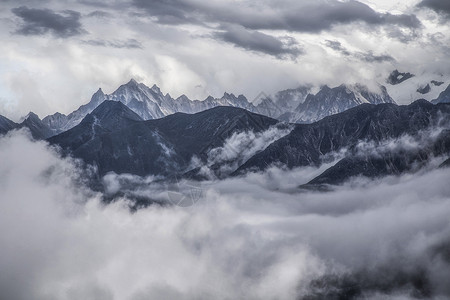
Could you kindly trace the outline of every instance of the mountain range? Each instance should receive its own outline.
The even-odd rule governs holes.
[[[35,138],[44,139],[70,129],[81,122],[84,117],[106,100],[120,101],[126,105],[144,120],[157,119],[179,112],[188,113],[195,113],[219,106],[227,106],[243,108],[251,112],[260,114],[286,122],[295,123],[311,123],[319,120],[327,116],[341,112],[364,103],[376,104],[385,103],[395,103],[394,99],[390,96],[386,87],[380,85],[375,92],[360,84],[352,85],[342,85],[332,88],[323,85],[314,95],[312,86],[301,86],[297,88],[280,91],[271,96],[261,93],[254,101],[249,101],[245,96],[226,93],[220,98],[208,97],[204,100],[190,100],[187,96],[183,95],[175,99],[168,94],[163,94],[155,84],[151,88],[132,79],[128,83],[121,85],[117,90],[110,94],[105,94],[101,88],[93,95],[88,103],[67,115],[58,112],[41,119],[32,112],[27,115],[20,124],[15,123],[2,117],[0,121],[0,133],[16,128],[27,127]],[[401,73],[396,70],[390,76],[388,88],[392,91],[392,86],[399,87],[416,77],[409,73]],[[435,103],[450,101],[450,86],[435,99],[431,101]],[[427,86],[440,87],[444,82],[432,80]],[[394,81],[397,77],[402,79]]]
[[[333,89],[324,85],[317,94],[311,94],[312,86],[303,86],[293,89],[281,91],[270,97],[263,93],[253,101],[249,101],[245,96],[226,93],[220,98],[210,96],[203,100],[190,100],[187,96],[183,95],[175,99],[168,94],[163,94],[155,84],[151,88],[132,79],[127,83],[122,85],[115,91],[109,95],[104,93],[101,88],[92,96],[90,101],[68,115],[57,113],[47,116],[41,120],[34,115],[32,121],[35,125],[29,127],[35,137],[48,137],[68,130],[79,124],[84,117],[106,100],[120,101],[136,113],[144,120],[158,119],[178,112],[187,113],[195,113],[219,106],[228,106],[242,108],[252,112],[264,115],[284,121],[291,122],[307,123],[319,120],[325,116],[340,112],[363,103],[393,103],[393,99],[388,95],[385,88],[380,85],[380,93],[372,92],[365,87],[359,85],[351,86],[342,85]],[[34,128],[41,128],[35,132]]]
[[[303,184],[301,188],[320,188],[324,186],[340,184],[351,178],[360,176],[372,178],[388,175],[397,175],[407,172],[413,172],[428,164],[435,157],[442,157],[443,162],[450,154],[450,104],[434,104],[424,100],[419,100],[405,107],[392,104],[363,104],[359,106],[310,124],[289,124],[239,108],[231,107],[217,107],[194,114],[176,113],[160,119],[144,120],[120,101],[106,100],[72,129],[48,139],[48,143],[59,146],[65,155],[72,155],[96,167],[100,178],[110,172],[135,174],[141,176],[153,175],[159,178],[187,178],[197,180],[223,178],[222,167],[226,165],[232,168],[224,176],[239,176],[249,172],[262,171],[272,166],[281,166],[289,169],[306,166],[320,167],[330,155],[341,155],[338,161],[317,177]],[[253,152],[247,160],[233,164],[241,154],[237,148],[229,150],[238,153],[224,160],[210,159],[215,155],[224,154],[216,149],[227,149],[231,140],[235,144],[239,134],[252,132],[254,138],[275,131],[283,133]]]
[[[95,167],[99,179],[110,172],[119,174],[126,173],[142,176],[153,175],[160,179],[185,178],[200,180],[216,179],[263,171],[272,166],[279,166],[290,169],[307,166],[319,167],[332,157],[340,157],[335,163],[315,178],[301,184],[301,188],[321,188],[325,186],[341,184],[349,179],[361,176],[371,178],[417,171],[427,165],[435,158],[439,158],[443,166],[449,166],[450,144],[450,110],[449,97],[450,87],[446,88],[435,101],[418,100],[408,106],[399,106],[389,95],[386,88],[380,87],[380,93],[374,93],[362,85],[330,87],[324,86],[315,94],[309,93],[312,87],[303,87],[279,92],[271,97],[263,95],[256,102],[250,102],[244,97],[226,93],[219,100],[209,97],[203,101],[191,100],[184,96],[175,99],[163,94],[156,85],[151,88],[132,80],[108,96],[100,89],[93,95],[90,102],[68,115],[57,113],[41,120],[33,113],[28,114],[20,124],[0,116],[0,134],[27,126],[35,139],[44,139],[61,150],[62,154],[82,159],[85,163]]]

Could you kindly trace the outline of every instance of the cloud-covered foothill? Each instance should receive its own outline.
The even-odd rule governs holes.
[[[387,177],[371,181],[356,179],[327,193],[298,191],[297,187],[323,170],[310,167],[287,171],[273,166],[264,173],[251,173],[247,176],[202,183],[204,198],[189,208],[155,205],[130,212],[127,199],[123,198],[107,205],[101,204],[102,194],[92,192],[82,182],[83,173],[75,161],[63,158],[45,143],[32,141],[23,130],[0,137],[0,184],[2,191],[0,198],[0,268],[9,272],[0,272],[0,297],[8,299],[303,299],[344,298],[351,294],[353,299],[414,299],[418,298],[439,299],[449,298],[450,262],[448,252],[450,229],[448,218],[450,188],[448,184],[449,168],[436,169],[411,176]],[[134,194],[167,197],[167,189],[153,178],[110,174],[103,180],[110,190],[130,188],[134,182],[141,186]]]

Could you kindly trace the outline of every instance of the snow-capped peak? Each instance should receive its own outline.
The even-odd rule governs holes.
[[[41,121],[41,120],[38,115],[30,111],[28,114],[20,119],[21,122],[28,120],[31,121]]]

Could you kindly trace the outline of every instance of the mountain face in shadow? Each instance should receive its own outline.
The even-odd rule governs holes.
[[[118,173],[129,173],[143,176],[148,175],[156,175],[167,176],[184,172],[189,166],[194,155],[200,158],[205,157],[209,149],[223,145],[224,141],[235,132],[250,130],[258,132],[264,130],[277,123],[274,119],[251,113],[243,109],[227,107],[218,107],[195,114],[189,114],[177,113],[161,119],[144,121],[121,102],[113,101],[105,101],[90,114],[85,117],[81,123],[68,131],[49,139],[49,142],[60,146],[66,154],[70,153],[88,163],[97,166],[100,176],[112,171]]]
[[[447,120],[450,120],[450,105],[442,104],[434,105],[423,99],[408,106],[398,106],[394,104],[364,104],[311,124],[291,124],[292,131],[252,154],[247,160],[240,161],[235,157],[235,168],[228,175],[237,176],[256,171],[263,171],[270,166],[279,165],[289,169],[304,166],[320,166],[324,161],[324,157],[338,153],[345,153],[340,161],[309,182],[310,186],[329,184],[340,184],[355,176],[377,177],[387,175],[396,175],[418,169],[434,157],[448,155],[450,151],[450,137]],[[77,126],[47,140],[52,144],[60,146],[66,155],[70,154],[96,167],[101,177],[109,172],[134,174],[142,176],[153,175],[162,177],[187,176],[200,180],[198,163],[205,164],[214,154],[210,149],[218,149],[239,133],[260,133],[281,125],[287,126],[274,119],[234,107],[218,107],[194,114],[177,113],[160,119],[145,121],[120,101],[104,101]],[[391,142],[397,143],[406,137],[412,139],[416,146],[392,148]],[[437,128],[445,128],[429,140],[420,139],[428,131]],[[216,164],[211,167],[217,169],[222,166]],[[197,158],[197,166],[192,163]]]
[[[408,106],[399,106],[391,104],[370,105],[364,104],[339,114],[331,116],[313,124],[297,125],[291,133],[268,146],[265,150],[257,154],[251,158],[234,172],[234,176],[251,171],[261,171],[274,164],[282,165],[290,168],[313,165],[318,166],[322,163],[322,159],[325,155],[338,152],[344,149],[350,151],[347,156],[316,179],[310,184],[338,184],[353,176],[361,175],[371,177],[393,174],[398,174],[411,169],[414,163],[427,161],[433,155],[447,155],[450,151],[450,136],[445,129],[437,138],[427,144],[417,146],[417,149],[395,150],[389,150],[373,153],[368,152],[357,155],[359,143],[372,143],[376,149],[386,141],[398,139],[405,135],[418,138],[422,131],[429,129],[440,127],[448,128],[448,120],[450,120],[450,105],[433,105],[427,101],[419,100]]]

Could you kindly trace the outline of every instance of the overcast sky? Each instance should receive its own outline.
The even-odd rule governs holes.
[[[0,114],[15,119],[31,110],[43,117],[56,111],[68,113],[87,101],[100,86],[105,93],[111,93],[121,84],[132,78],[151,86],[155,83],[176,98],[184,93],[191,98],[202,99],[209,95],[220,96],[226,91],[253,97],[262,91],[268,93],[309,83],[335,85],[345,82],[383,82],[392,70],[408,71],[418,75],[443,75],[448,78],[450,71],[450,2],[443,0],[370,0],[350,1],[328,0],[154,0],[114,0],[108,1],[86,0],[29,0],[23,1],[1,0],[0,6]]]

